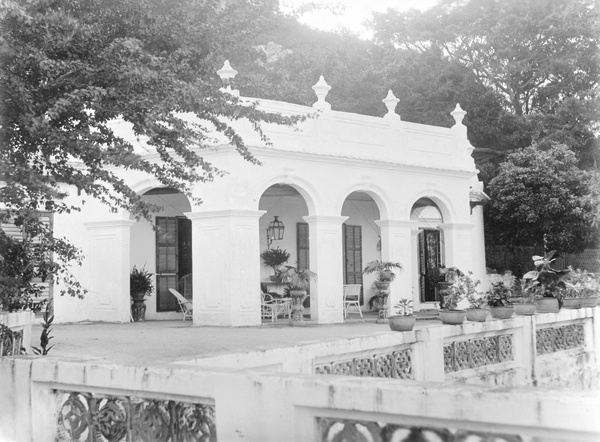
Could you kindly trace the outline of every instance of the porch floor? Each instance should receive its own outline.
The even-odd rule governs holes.
[[[288,320],[280,318],[277,322],[264,322],[262,327],[227,327],[193,326],[191,321],[149,321],[133,323],[94,323],[58,324],[52,326],[51,334],[54,347],[50,350],[49,355],[81,360],[82,358],[92,361],[146,366],[215,356],[225,354],[262,350],[388,333],[390,332],[388,325],[376,323],[376,312],[368,312],[362,320],[358,314],[350,314],[346,322],[339,324],[316,324],[306,321],[306,326],[296,327],[289,326]],[[42,327],[37,323],[32,330],[31,346],[38,346]],[[433,326],[442,326],[440,321],[418,319],[415,329]]]

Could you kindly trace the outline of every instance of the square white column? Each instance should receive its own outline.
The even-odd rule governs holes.
[[[383,261],[399,262],[402,266],[402,270],[394,270],[396,278],[391,285],[391,292],[388,298],[388,311],[391,315],[391,306],[395,305],[400,298],[413,299],[413,305],[418,302],[418,291],[416,287],[413,287],[413,272],[418,271],[413,266],[413,248],[412,233],[417,227],[417,222],[413,221],[391,220],[377,220],[376,223],[381,229],[381,253]]]
[[[193,300],[193,325],[238,326],[261,325],[259,219],[265,211],[227,210],[213,211],[192,212],[184,214],[192,221]]]
[[[338,323],[343,322],[343,249],[342,224],[349,218],[345,216],[306,216],[302,218],[309,224],[310,248],[310,269],[317,274],[317,282],[311,284],[310,300],[311,304],[311,320],[321,323]]]

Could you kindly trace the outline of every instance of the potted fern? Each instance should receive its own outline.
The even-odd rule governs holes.
[[[153,274],[146,270],[145,266],[139,270],[135,265],[130,272],[130,295],[133,301],[132,310],[132,316],[134,321],[136,322],[145,320],[145,316],[146,306],[144,301],[146,295],[150,295],[153,290]]]
[[[393,307],[394,314],[388,317],[388,323],[391,330],[396,331],[408,331],[412,330],[416,322],[416,318],[413,314],[412,300],[406,299],[400,299]]]
[[[281,273],[281,266],[286,263],[289,259],[291,255],[285,249],[281,249],[278,247],[274,249],[268,249],[262,252],[260,255],[264,263],[264,267],[270,267],[274,270],[274,275],[271,275],[270,278],[273,282],[277,280]]]

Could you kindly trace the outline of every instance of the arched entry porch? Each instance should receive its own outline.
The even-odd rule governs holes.
[[[363,279],[362,270],[367,262],[381,258],[381,232],[379,227],[376,223],[381,217],[378,205],[374,199],[369,193],[362,191],[353,191],[346,197],[342,206],[341,215],[347,218],[342,227],[343,241],[343,266],[342,271],[344,285],[361,285],[359,304],[362,311],[367,311],[377,307],[373,302],[375,293],[372,287],[373,277],[368,275]],[[347,317],[357,313],[354,309],[349,309]]]
[[[146,298],[146,319],[179,319],[181,315],[177,301],[169,292],[170,288],[176,289],[191,300],[193,292],[192,285],[193,262],[192,255],[192,235],[191,222],[184,214],[191,211],[191,204],[186,196],[174,189],[162,187],[155,187],[145,191],[142,195],[142,200],[161,208],[158,212],[153,213],[151,221],[141,219],[131,226],[130,259],[130,265],[145,269],[155,274],[154,286],[155,290],[152,296]]]
[[[444,220],[442,213],[436,203],[431,198],[423,197],[417,200],[412,206],[410,218],[415,222],[418,230],[416,237],[417,243],[415,248],[416,252],[414,265],[417,270],[417,283],[413,285],[418,287],[418,302],[422,304],[439,302],[436,291],[437,275],[437,269],[445,265],[445,242],[444,233],[442,227]]]
[[[311,246],[309,230],[309,224],[303,219],[309,215],[308,206],[305,199],[299,191],[291,185],[278,183],[270,186],[262,193],[259,202],[259,210],[264,211],[264,215],[259,220],[259,242],[261,246],[261,254],[276,249],[289,255],[289,260],[280,263],[281,268],[288,266],[294,267],[298,270],[310,269],[310,250]],[[265,294],[275,298],[287,297],[289,289],[286,283],[276,280],[275,270],[261,259],[260,285],[262,289],[256,293]],[[304,318],[310,320],[311,295],[315,295],[312,289],[304,302],[305,311]],[[269,315],[269,309],[261,310],[265,320]],[[273,234],[273,230],[268,228],[277,226],[277,234]],[[284,319],[284,311],[282,311],[278,319]]]

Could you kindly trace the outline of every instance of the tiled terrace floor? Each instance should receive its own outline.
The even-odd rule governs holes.
[[[246,327],[228,328],[224,327],[192,326],[191,321],[149,321],[133,323],[93,323],[61,324],[52,326],[52,343],[57,345],[50,350],[50,355],[78,358],[84,357],[91,360],[139,365],[144,366],[227,354],[293,346],[390,332],[388,325],[375,323],[375,316],[370,315],[362,320],[357,316],[351,315],[348,321],[342,324],[322,325],[308,323],[303,327],[289,327],[287,320],[280,319],[277,323],[265,323],[260,327]],[[415,329],[431,326],[442,326],[437,320],[418,320]],[[38,346],[42,326],[34,325],[32,335],[32,346]]]

